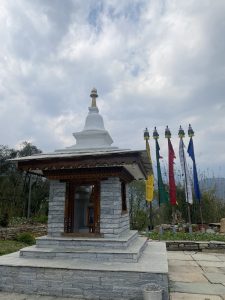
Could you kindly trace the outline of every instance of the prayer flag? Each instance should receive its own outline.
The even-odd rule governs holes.
[[[193,140],[191,136],[189,143],[188,148],[188,150],[187,151],[193,162],[193,175],[194,187],[195,195],[198,201],[200,202],[201,198],[201,195],[199,186],[197,170],[196,166],[194,150]]]
[[[175,155],[172,144],[170,140],[170,138],[168,138],[168,147],[169,153],[168,157],[169,167],[169,190],[170,204],[172,205],[176,205],[176,188],[174,174],[174,159],[176,158]]]
[[[150,173],[147,177],[146,184],[146,201],[151,202],[153,200],[154,190],[154,179],[153,172],[151,169],[151,175]],[[150,155],[150,148],[148,140],[146,138],[146,149],[149,161],[152,167],[151,153]]]
[[[185,147],[182,138],[180,138],[179,150],[179,154],[181,166],[183,179],[184,179],[185,189],[185,194],[186,202],[190,203],[188,204],[193,204],[192,190],[190,176],[187,166],[186,157],[185,158],[184,147]]]
[[[158,193],[159,205],[163,203],[167,203],[168,201],[168,194],[166,190],[165,191],[165,186],[163,182],[162,177],[160,163],[159,159],[161,158],[160,153],[159,154],[160,149],[157,138],[156,141],[156,152],[157,168],[158,186]]]

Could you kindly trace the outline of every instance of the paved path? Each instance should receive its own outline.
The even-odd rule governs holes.
[[[183,251],[170,251],[168,254],[169,274],[170,298],[172,300],[218,300],[225,299],[225,254],[215,253],[207,253]]]

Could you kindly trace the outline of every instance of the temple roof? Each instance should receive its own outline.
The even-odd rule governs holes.
[[[85,152],[62,153],[56,152],[43,154],[39,154],[20,158],[14,159],[17,163],[18,168],[22,170],[34,173],[45,176],[46,171],[54,171],[56,170],[61,171],[77,169],[88,168],[99,168],[118,167],[122,167],[126,169],[133,177],[133,179],[145,179],[148,173],[151,172],[152,168],[145,150],[118,150],[111,151]]]

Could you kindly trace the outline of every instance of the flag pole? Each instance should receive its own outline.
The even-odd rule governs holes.
[[[153,176],[153,168],[152,170],[152,174],[150,175],[148,175],[148,179],[147,180],[148,184],[146,187],[146,206],[148,207],[149,207],[149,230],[152,230],[154,226],[153,221],[153,215],[152,202],[153,198],[154,180],[154,176],[152,179],[151,176]],[[150,137],[149,134],[147,127],[144,132],[144,139],[146,142],[146,149],[150,164],[152,169],[152,164],[150,151],[149,140]],[[150,187],[151,191],[150,193],[149,189]],[[148,206],[148,202],[149,202],[149,206]],[[151,185],[153,186],[148,186]]]
[[[193,140],[194,132],[190,124],[189,123],[188,134],[189,138],[190,136],[190,140],[188,148],[188,153],[191,158],[193,162],[193,166],[194,180],[194,187],[195,195],[199,202],[200,219],[202,228],[203,231],[203,224],[202,207],[201,196],[199,188],[198,178],[197,173],[195,160],[194,149]]]
[[[168,142],[168,149],[169,151],[168,156],[169,174],[169,187],[170,203],[172,206],[172,222],[175,226],[176,221],[175,218],[175,214],[176,196],[176,189],[174,175],[173,161],[175,157],[174,151],[170,140],[171,136],[171,133],[167,125],[165,132],[165,138],[167,138]]]
[[[190,204],[188,200],[190,195],[189,194],[188,184],[187,179],[187,168],[185,156],[184,151],[184,146],[183,139],[185,135],[184,131],[180,125],[179,133],[178,131],[178,136],[179,136],[182,149],[183,163],[184,180],[185,186],[185,197],[187,202],[188,218],[189,226],[189,230],[190,232],[191,220],[191,215]]]
[[[168,203],[168,194],[166,190],[165,191],[165,186],[163,182],[161,170],[160,163],[159,159],[163,157],[160,156],[160,149],[158,141],[159,135],[155,126],[153,133],[153,138],[155,141],[156,156],[157,166],[157,174],[158,192],[158,198],[159,206],[164,203]]]
[[[160,197],[160,189],[159,174],[159,160],[158,160],[159,158],[157,156],[157,141],[159,137],[159,135],[156,128],[155,126],[153,134],[153,138],[155,141],[156,154],[157,168],[157,175],[158,179],[157,177],[158,191],[158,204],[160,208],[161,201],[159,200],[161,200]]]
[[[200,213],[201,227],[203,228],[201,228],[204,233],[203,229],[204,231],[203,226],[203,222],[202,209],[202,204],[200,201],[199,205]]]

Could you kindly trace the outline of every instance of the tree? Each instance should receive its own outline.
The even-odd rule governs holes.
[[[16,157],[17,155],[17,151],[13,149],[11,149],[7,146],[3,145],[0,145],[0,176],[4,176],[9,170],[11,166],[11,164],[8,160]]]
[[[11,149],[4,145],[0,145],[0,219],[5,215],[9,215],[9,217],[18,216],[26,216],[28,203],[29,186],[29,182],[32,175],[33,179],[32,187],[31,208],[31,213],[34,215],[43,213],[46,214],[47,212],[48,186],[48,181],[39,176],[17,170],[14,163],[10,162],[9,159],[19,157],[41,153],[40,149],[28,142],[24,142],[20,150]]]
[[[39,149],[34,145],[33,145],[29,142],[24,141],[21,145],[22,147],[22,149],[18,151],[18,156],[21,157],[30,156],[36,154],[42,153],[43,152]]]
[[[140,230],[146,229],[146,228],[148,224],[148,208],[146,207],[145,192],[145,181],[143,180],[138,180],[140,181],[135,181],[130,184],[129,187],[129,196],[130,212],[129,210],[131,228],[133,229]]]

